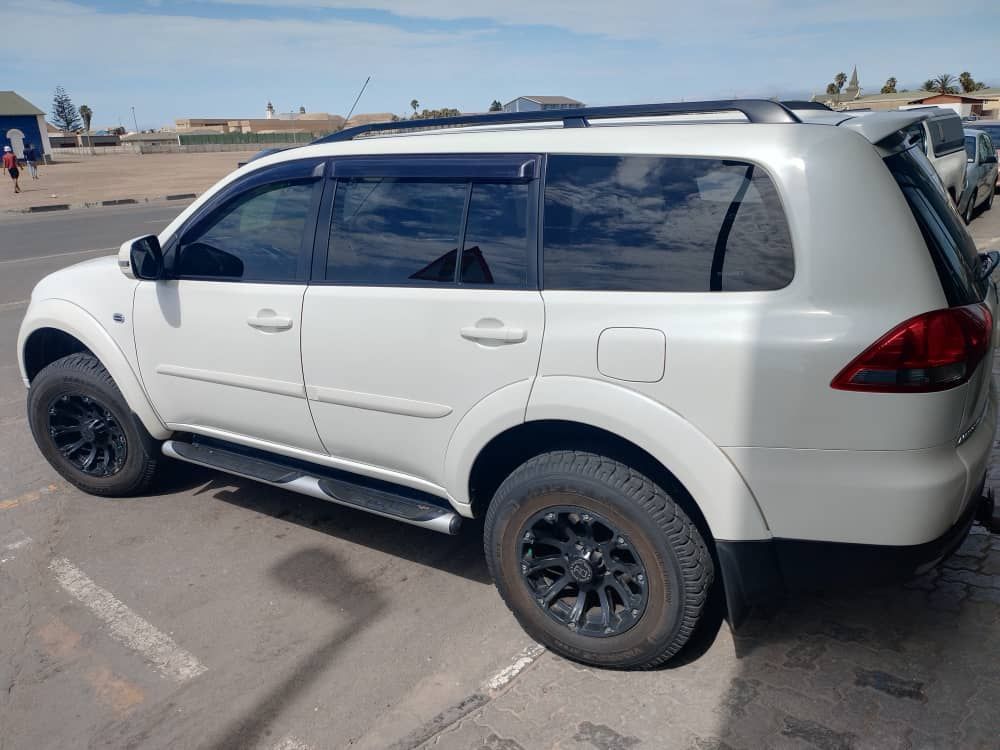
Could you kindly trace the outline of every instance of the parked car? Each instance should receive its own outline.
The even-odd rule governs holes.
[[[998,178],[998,157],[996,148],[988,133],[978,129],[965,129],[965,148],[967,159],[966,177],[959,209],[966,224],[971,222],[977,209],[989,210],[992,206]]]
[[[989,135],[995,147],[998,158],[1000,158],[1000,120],[990,120],[980,119],[975,124],[975,129],[985,132]],[[1000,189],[1000,175],[995,188]]]
[[[248,163],[202,195],[160,233],[124,242],[118,257],[93,260],[50,274],[34,290],[17,341],[31,429],[42,455],[70,482],[98,496],[146,493],[171,457],[440,532],[457,533],[464,518],[483,518],[485,557],[500,594],[528,633],[558,653],[588,664],[636,669],[661,664],[683,648],[717,594],[735,628],[754,605],[799,591],[872,582],[925,570],[960,546],[976,515],[996,529],[994,503],[983,489],[998,416],[991,375],[998,295],[989,278],[1000,254],[980,255],[910,128],[938,116],[925,110],[850,117],[827,111],[789,109],[774,101],[742,100],[485,115],[362,126]],[[865,230],[850,237],[832,230],[843,215]],[[460,637],[453,623],[442,617],[442,637]]]
[[[954,110],[938,107],[921,108],[929,112],[929,116],[915,126],[921,146],[953,202],[958,205],[965,183],[965,173],[966,163],[964,151],[964,136],[962,119]],[[906,112],[916,111],[907,108]]]

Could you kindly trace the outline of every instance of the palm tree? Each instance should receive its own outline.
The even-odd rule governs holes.
[[[924,90],[936,92],[940,94],[952,94],[957,93],[957,88],[955,85],[957,79],[952,75],[948,73],[943,73],[932,79],[928,79],[924,84]]]
[[[837,92],[841,92],[847,81],[847,76],[844,72],[839,72],[835,77],[834,82],[837,88]]]
[[[419,101],[416,99],[412,99],[410,103],[410,107],[412,108],[414,115],[415,116],[419,107]]]
[[[90,152],[93,156],[93,143],[89,136],[90,136],[90,132],[93,112],[87,105],[81,105],[79,108],[79,114],[83,121],[84,129],[86,135],[89,141]]]

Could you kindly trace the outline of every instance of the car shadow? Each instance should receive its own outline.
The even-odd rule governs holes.
[[[450,536],[257,482],[207,470],[199,474],[194,495],[210,494],[215,499],[315,531],[339,539],[486,585],[492,585],[483,553],[481,521],[466,518],[458,535]]]
[[[337,652],[350,645],[352,639],[379,619],[386,604],[378,592],[367,586],[365,597],[351,597],[351,606],[344,609],[343,602],[345,596],[365,585],[365,581],[352,575],[347,565],[329,550],[319,547],[306,547],[290,555],[271,568],[268,575],[283,587],[319,600],[330,609],[339,623],[317,646],[298,658],[290,668],[280,670],[279,676],[251,707],[221,729],[210,746],[222,750],[256,747],[270,735],[273,726],[286,709],[311,688],[330,665]]]

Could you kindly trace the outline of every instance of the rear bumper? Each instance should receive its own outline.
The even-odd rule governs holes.
[[[904,546],[872,545],[776,538],[771,540],[729,542],[720,540],[716,545],[724,584],[730,623],[737,628],[753,607],[791,594],[856,586],[866,586],[903,580],[930,569],[952,554],[962,544],[976,518],[992,500],[983,495],[985,475],[981,478],[975,494],[957,521],[939,537],[921,544]]]
[[[992,389],[974,430],[957,441],[921,450],[874,451],[738,447],[723,448],[754,494],[773,538],[905,547],[919,545],[940,537],[962,517],[970,501],[976,498],[990,457],[997,426],[996,392]]]

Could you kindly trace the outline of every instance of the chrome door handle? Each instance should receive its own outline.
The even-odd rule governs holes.
[[[271,314],[267,315],[262,313],[255,316],[251,316],[247,318],[247,324],[253,328],[266,331],[282,331],[291,329],[293,325],[293,320],[288,317]]]
[[[485,341],[501,343],[517,343],[525,341],[527,337],[527,331],[521,328],[505,327],[492,328],[473,326],[467,326],[460,329],[461,337],[476,341]]]

